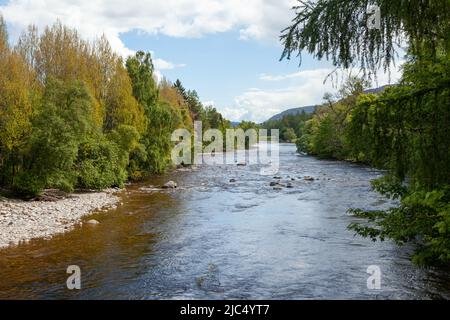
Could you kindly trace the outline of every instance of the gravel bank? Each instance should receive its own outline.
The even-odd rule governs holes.
[[[36,201],[26,201],[6,199],[0,199],[0,248],[6,247],[37,238],[51,238],[53,235],[69,231],[80,222],[81,218],[99,209],[114,208],[120,200],[118,196],[113,194],[119,190],[113,189],[109,189],[102,192],[73,194],[68,198],[52,202]]]

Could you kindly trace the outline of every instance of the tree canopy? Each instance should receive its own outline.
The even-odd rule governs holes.
[[[342,68],[359,67],[370,72],[375,72],[381,66],[386,69],[396,60],[396,49],[404,43],[408,43],[410,52],[418,57],[425,54],[435,56],[443,50],[449,53],[450,45],[450,2],[446,0],[375,0],[300,0],[298,5],[293,8],[297,14],[291,25],[282,31],[281,40],[284,46],[282,57],[288,59],[295,55],[301,57],[301,52],[307,52],[317,58],[330,60],[337,67]],[[368,18],[367,7],[373,4],[377,5],[381,12],[381,29],[369,29],[367,24]]]

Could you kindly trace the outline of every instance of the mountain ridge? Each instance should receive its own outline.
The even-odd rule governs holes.
[[[288,109],[273,116],[264,122],[272,121],[276,121],[280,120],[284,117],[290,115],[295,115],[299,114],[303,111],[305,111],[305,113],[310,114],[314,112],[316,108],[317,107],[321,105],[311,105],[309,106],[305,106],[293,108]],[[366,90],[365,89],[364,93],[369,94],[375,94],[380,92],[392,85],[385,85],[380,87]]]

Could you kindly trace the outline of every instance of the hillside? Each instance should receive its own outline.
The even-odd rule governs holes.
[[[268,120],[266,121],[280,120],[284,117],[290,115],[295,115],[300,114],[304,110],[306,114],[310,114],[314,112],[317,105],[313,105],[315,106],[308,106],[293,108],[284,111],[280,113],[275,115]],[[374,94],[378,93],[382,91],[386,88],[390,86],[391,85],[386,85],[380,87],[366,90],[365,93],[370,94]]]
[[[314,112],[316,107],[317,106],[303,106],[305,107],[301,107],[289,109],[282,112],[271,117],[268,121],[280,120],[284,117],[290,115],[295,115],[299,114],[303,111],[305,111],[305,113],[310,114]]]

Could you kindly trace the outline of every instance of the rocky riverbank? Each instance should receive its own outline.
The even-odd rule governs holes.
[[[37,238],[50,238],[56,234],[66,232],[72,229],[80,223],[81,219],[97,210],[114,208],[121,199],[114,194],[119,190],[115,189],[109,189],[102,192],[82,193],[72,194],[64,198],[53,201],[25,201],[2,198],[0,198],[0,248],[16,245]]]

